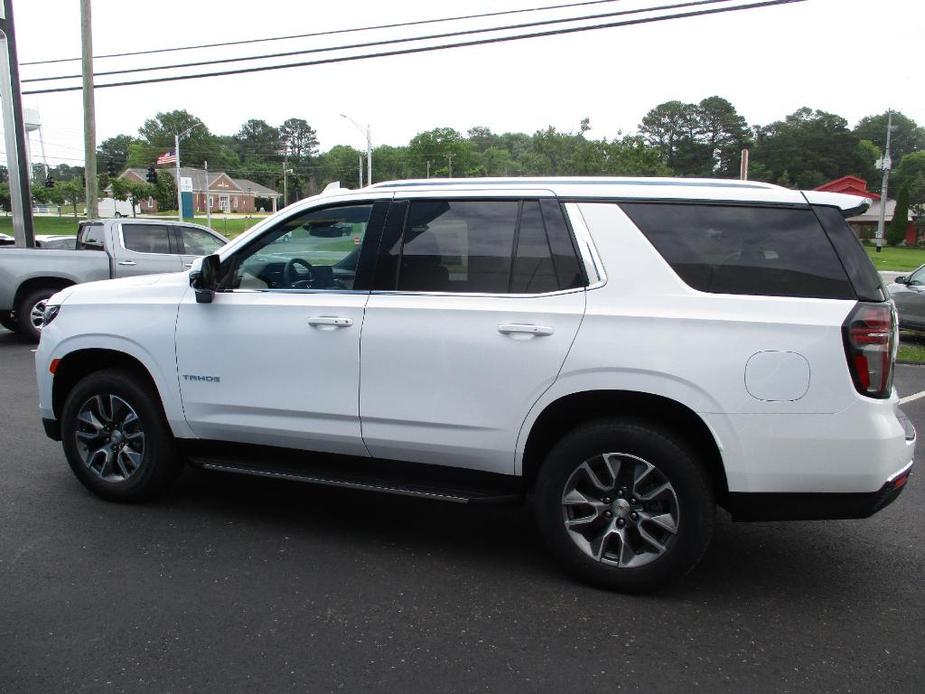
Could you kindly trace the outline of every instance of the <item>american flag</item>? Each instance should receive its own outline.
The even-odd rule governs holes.
[[[156,164],[158,165],[171,164],[176,163],[176,155],[174,152],[168,151],[157,158]]]

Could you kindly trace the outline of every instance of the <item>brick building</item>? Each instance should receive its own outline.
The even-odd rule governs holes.
[[[234,178],[223,171],[210,172],[207,183],[205,170],[191,167],[180,167],[180,176],[192,178],[194,207],[197,213],[205,213],[208,205],[212,212],[251,213],[258,211],[258,199],[269,200],[269,210],[266,201],[260,205],[267,211],[276,211],[281,194],[274,190],[248,179]],[[119,177],[146,182],[147,170],[142,168],[128,168]],[[157,202],[152,197],[140,202],[141,213],[157,213]],[[164,167],[159,173],[168,173],[171,177],[175,176],[175,169]]]

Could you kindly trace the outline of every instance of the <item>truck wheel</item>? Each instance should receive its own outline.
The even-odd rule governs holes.
[[[715,511],[714,495],[707,475],[687,446],[667,431],[643,421],[612,419],[589,423],[570,432],[553,447],[539,471],[533,501],[537,523],[550,550],[566,570],[585,582],[630,593],[651,590],[686,574],[699,561],[711,540]]]
[[[80,380],[67,396],[61,416],[62,442],[67,459],[75,475],[90,491],[107,500],[130,502],[147,500],[165,491],[174,481],[182,469],[182,461],[176,451],[173,438],[160,406],[160,398],[152,386],[129,371],[113,370],[93,373]]]
[[[48,299],[60,290],[55,288],[43,288],[27,292],[19,302],[16,309],[16,318],[18,326],[18,332],[34,342],[38,342],[40,338],[45,308]]]

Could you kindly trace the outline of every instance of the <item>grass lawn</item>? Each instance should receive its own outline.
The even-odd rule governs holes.
[[[84,218],[75,219],[72,215],[62,215],[61,217],[51,216],[34,216],[35,233],[39,235],[59,235],[76,234],[78,222]],[[264,219],[264,217],[234,217],[226,219],[213,217],[211,228],[229,238],[233,238],[249,229]],[[0,216],[0,233],[13,234],[12,227],[12,216]],[[195,224],[206,225],[206,217],[198,217],[193,220]]]
[[[925,334],[902,331],[900,334],[900,344],[897,357],[899,361],[925,364]]]
[[[925,248],[883,247],[881,253],[876,253],[874,246],[865,246],[865,249],[872,260],[877,270],[886,271],[910,271],[925,263]]]

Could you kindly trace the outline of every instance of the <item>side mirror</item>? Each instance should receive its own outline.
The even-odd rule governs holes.
[[[905,275],[901,275],[896,277],[893,281],[897,284],[906,284],[907,282],[907,278]]]
[[[202,259],[198,272],[191,273],[190,280],[191,285],[194,289],[197,303],[212,303],[214,296],[219,284],[220,270],[221,261],[219,255],[213,254]]]

